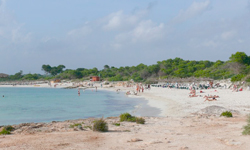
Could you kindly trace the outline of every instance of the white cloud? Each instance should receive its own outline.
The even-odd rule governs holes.
[[[121,10],[117,12],[111,14],[107,16],[102,19],[101,20],[102,23],[104,23],[103,28],[105,30],[119,30],[130,29],[132,28],[140,22],[143,18],[147,16],[152,8],[155,4],[156,3],[149,3],[147,9],[140,10],[133,12],[135,13],[130,14],[126,14]]]
[[[164,25],[165,24],[161,23],[158,25],[150,20],[145,20],[147,21],[141,21],[138,25],[132,32],[132,37],[134,41],[140,40],[147,41],[156,40],[162,37],[163,37],[164,33]]]
[[[74,29],[68,32],[68,35],[71,36],[84,36],[89,35],[92,31],[91,27],[90,27],[86,25],[83,26],[83,27],[76,29]]]
[[[146,42],[145,45],[151,43],[155,41],[161,40],[165,35],[165,26],[163,23],[157,24],[150,20],[143,20],[137,24],[135,28],[128,32],[123,32],[119,34],[115,37],[115,42],[121,47],[130,43],[131,44],[135,44],[142,43]]]
[[[24,32],[22,26],[23,28],[24,24],[19,24],[21,23],[16,22],[15,18],[9,12],[5,10],[6,4],[6,0],[1,0],[0,7],[0,39],[4,40],[3,39],[8,41],[8,43],[1,43],[4,44],[19,44],[26,43],[31,41],[31,33],[26,33]]]
[[[173,19],[173,23],[178,23],[183,22],[198,15],[200,15],[204,12],[208,10],[210,7],[210,1],[208,0],[209,1],[201,2],[193,2],[193,4],[186,10],[181,10],[177,16]]]
[[[226,31],[228,32],[224,32],[221,34],[221,38],[224,40],[227,40],[232,38],[238,33],[235,31]]]

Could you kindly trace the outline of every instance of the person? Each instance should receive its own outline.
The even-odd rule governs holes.
[[[127,90],[126,95],[130,95],[131,94],[129,90],[128,92]]]
[[[136,90],[138,94],[139,89],[139,85],[137,83]]]
[[[78,87],[78,96],[80,96],[80,89]]]
[[[95,86],[96,90],[97,93],[97,86]]]
[[[198,97],[198,95],[192,94],[194,95],[189,95],[189,97]]]
[[[142,85],[142,94],[144,90],[143,86]]]
[[[215,101],[218,100],[214,97],[211,99],[210,100],[207,96],[204,102],[207,101]]]

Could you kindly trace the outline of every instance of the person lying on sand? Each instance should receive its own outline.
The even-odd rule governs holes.
[[[201,97],[201,95],[197,95],[193,94],[194,95],[189,95],[190,99],[192,97],[199,97],[197,96]]]
[[[205,101],[203,102],[208,101],[217,101],[217,99],[215,97],[211,98],[206,97]]]
[[[198,95],[192,94],[194,95],[189,95],[189,97],[198,97]]]
[[[219,96],[217,95],[212,95],[208,96],[206,95],[202,98],[219,98]]]
[[[188,94],[194,94],[195,95],[196,94],[196,90],[190,90],[190,93]]]

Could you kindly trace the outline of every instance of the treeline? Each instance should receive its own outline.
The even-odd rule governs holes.
[[[224,79],[231,78],[232,81],[239,81],[244,80],[250,83],[250,57],[243,52],[237,52],[234,54],[232,54],[228,61],[221,61],[219,60],[215,62],[207,61],[196,61],[184,60],[180,58],[170,59],[156,62],[158,63],[148,66],[142,63],[136,66],[130,66],[116,68],[116,67],[105,65],[103,69],[99,70],[97,68],[89,69],[83,68],[79,68],[75,70],[69,69],[64,70],[66,66],[62,65],[52,67],[49,65],[43,65],[42,69],[45,73],[45,75],[35,74],[29,74],[23,75],[21,71],[2,80],[35,80],[42,79],[46,80],[51,79],[89,79],[90,76],[100,76],[102,79],[112,81],[126,81],[132,79],[137,82],[149,82],[153,80],[171,78],[183,78],[194,77],[198,78],[202,77],[214,79]]]

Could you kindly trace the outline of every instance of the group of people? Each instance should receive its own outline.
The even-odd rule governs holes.
[[[220,97],[217,95],[206,95],[202,98],[205,98],[204,102],[207,101],[215,101],[218,99],[215,99]],[[196,90],[194,89],[190,89],[190,91],[189,95],[190,93],[189,97],[197,97],[202,95],[196,95]],[[202,91],[200,91],[200,93],[205,93]],[[214,91],[217,92],[217,90]]]
[[[238,90],[238,86],[235,84],[234,84],[232,89],[232,93],[233,92],[243,91],[243,88],[241,86]]]

